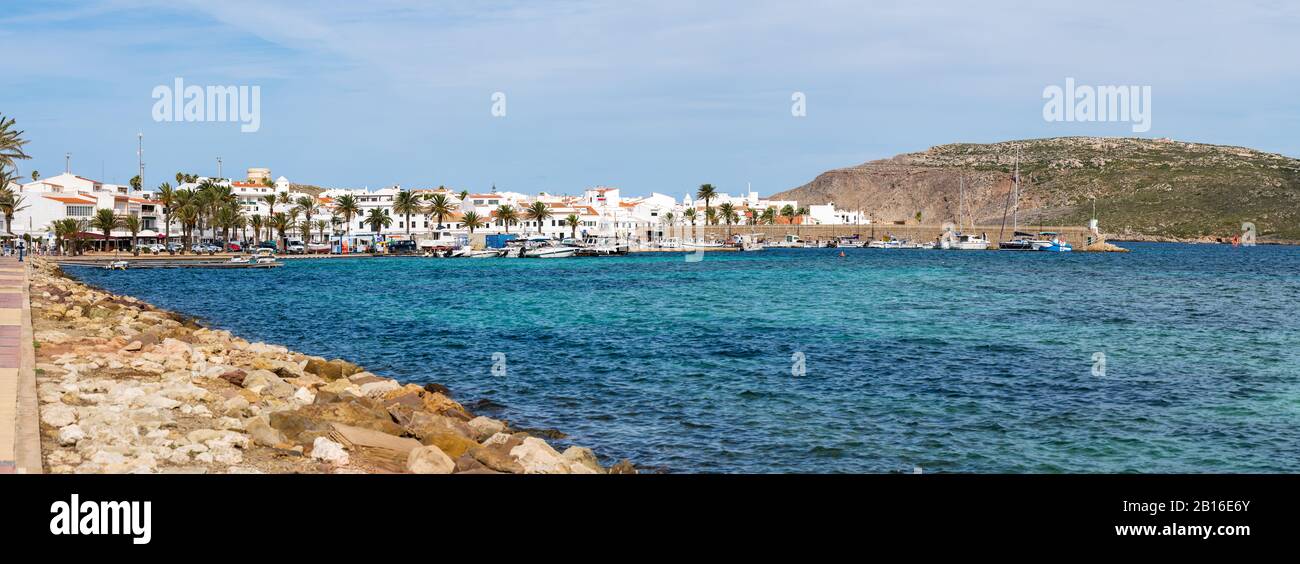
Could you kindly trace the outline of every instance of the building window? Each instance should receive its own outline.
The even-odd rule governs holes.
[[[68,205],[66,208],[66,215],[69,217],[90,217],[93,213],[94,206],[86,205]]]

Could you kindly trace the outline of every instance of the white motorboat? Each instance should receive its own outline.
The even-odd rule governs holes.
[[[978,236],[957,233],[954,238],[946,238],[941,243],[940,248],[956,250],[988,250],[990,243],[986,238]]]
[[[576,253],[577,256],[616,256],[628,254],[630,250],[629,246],[625,244],[620,244],[617,239],[610,237],[588,237],[579,244]]]
[[[564,245],[555,241],[547,239],[530,239],[526,244],[520,256],[526,258],[569,258],[574,256],[578,250],[578,247]]]

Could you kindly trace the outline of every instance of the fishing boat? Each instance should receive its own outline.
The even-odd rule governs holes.
[[[234,264],[249,264],[251,261],[249,257],[245,256],[235,256],[230,259],[227,263]]]
[[[129,263],[130,262],[122,260],[124,261],[115,261],[108,263],[105,267],[105,269],[110,270],[127,270]]]
[[[786,234],[782,240],[772,243],[770,246],[780,248],[801,248],[805,246],[805,244],[798,235]]]
[[[871,241],[867,244],[867,248],[878,249],[898,249],[902,248],[902,241],[889,238]]]

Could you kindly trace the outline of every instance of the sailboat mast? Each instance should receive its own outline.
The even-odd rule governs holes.
[[[964,222],[964,173],[959,178],[959,200],[958,229],[960,230]]]
[[[1013,224],[1013,238],[1015,232],[1018,231],[1018,203],[1020,187],[1020,175],[1019,171],[1020,149],[1018,146],[1017,151],[1015,164],[1014,183],[1014,201],[1012,210]]]

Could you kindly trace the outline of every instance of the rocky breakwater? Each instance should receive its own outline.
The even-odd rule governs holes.
[[[626,460],[606,469],[588,448],[572,446],[560,452],[542,439],[512,428],[507,422],[471,414],[437,385],[419,386],[377,376],[345,360],[306,356],[276,345],[249,342],[224,331],[207,329],[181,316],[155,308],[139,300],[95,290],[65,276],[56,265],[39,260],[33,265],[31,287],[43,456],[48,471],[58,473],[149,473],[156,472],[221,473],[400,473],[454,474],[529,473],[576,474],[636,473]]]

